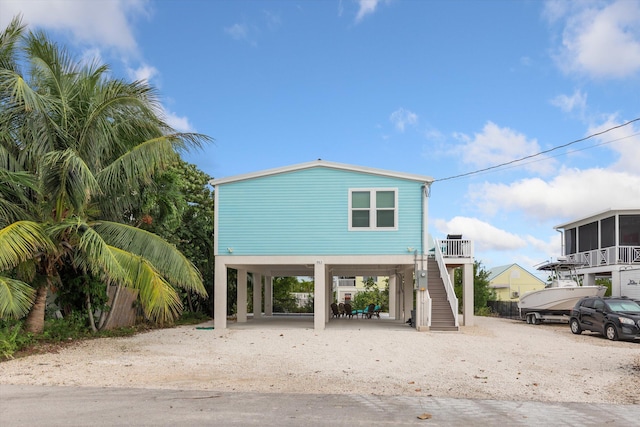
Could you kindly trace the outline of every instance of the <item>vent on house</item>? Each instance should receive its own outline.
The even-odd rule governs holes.
[[[514,298],[518,298],[519,296],[519,292],[515,291],[514,290],[511,294],[511,297]]]

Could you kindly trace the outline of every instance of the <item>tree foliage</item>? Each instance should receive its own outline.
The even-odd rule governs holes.
[[[213,307],[213,286],[214,264],[213,247],[214,219],[214,200],[212,188],[208,183],[212,178],[192,164],[179,160],[176,164],[160,175],[158,184],[144,189],[142,201],[129,218],[131,222],[162,237],[173,245],[202,272],[204,286],[209,296],[203,297],[186,292],[183,295],[183,303],[192,312],[202,312],[211,315]]]
[[[102,285],[116,284],[138,289],[142,308],[147,317],[159,322],[173,321],[182,309],[179,289],[206,296],[200,272],[175,246],[129,221],[137,210],[142,211],[147,199],[140,196],[154,186],[165,171],[178,164],[180,152],[199,147],[210,139],[204,135],[177,133],[158,114],[160,104],[155,89],[142,81],[128,82],[113,77],[105,64],[77,61],[63,48],[50,41],[43,32],[28,32],[16,17],[0,36],[0,173],[4,179],[0,191],[0,293],[10,296],[10,303],[0,303],[0,317],[20,317],[28,309],[27,330],[42,332],[47,290],[53,286],[64,289],[60,271],[71,269],[101,281]]]
[[[488,278],[489,274],[485,269],[481,261],[476,260],[473,267],[474,279],[474,313],[478,315],[486,315],[488,311],[487,301],[495,299],[495,291],[489,287],[489,282]],[[462,297],[463,289],[463,277],[461,268],[457,268],[454,273],[454,288],[456,295],[459,300],[459,309],[462,310],[463,306],[463,301]]]
[[[389,305],[389,294],[388,279],[385,279],[385,285],[383,289],[380,290],[373,277],[366,277],[363,283],[365,290],[357,292],[351,302],[353,308],[356,309],[361,310],[371,304],[381,305],[382,310],[388,309]]]
[[[284,313],[312,313],[314,308],[313,288],[314,284],[312,281],[301,280],[297,277],[275,277],[273,280],[273,311]],[[309,297],[305,306],[299,306],[294,293],[307,293]]]

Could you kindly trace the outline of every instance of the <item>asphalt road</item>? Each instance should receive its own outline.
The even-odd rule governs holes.
[[[467,399],[378,396],[364,393],[360,395],[318,394],[236,393],[186,390],[182,391],[149,389],[67,387],[0,385],[0,427],[77,426],[297,426],[412,426],[416,425],[429,426],[589,426],[596,425],[631,426],[640,424],[640,405],[523,402]]]

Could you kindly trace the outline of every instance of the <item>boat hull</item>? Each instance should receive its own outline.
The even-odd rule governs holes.
[[[529,312],[538,312],[542,314],[569,314],[579,299],[591,296],[604,296],[607,287],[601,286],[576,286],[574,287],[555,287],[529,292],[521,296],[518,304],[521,314],[525,314]]]

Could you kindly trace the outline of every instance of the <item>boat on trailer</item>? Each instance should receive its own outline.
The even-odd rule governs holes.
[[[539,271],[548,271],[551,276],[551,284],[544,289],[528,292],[520,296],[518,304],[521,318],[525,319],[527,323],[538,324],[544,321],[558,321],[567,322],[572,309],[580,298],[592,296],[604,296],[607,288],[603,286],[581,286],[575,269],[585,264],[569,261],[563,258],[553,262],[548,262],[538,267]]]

